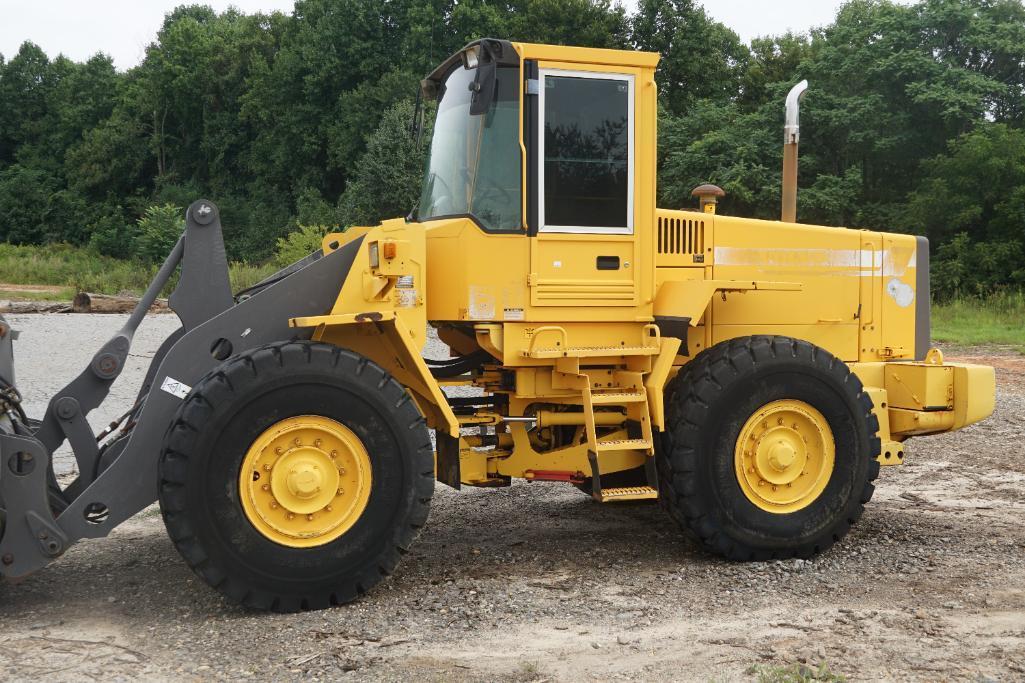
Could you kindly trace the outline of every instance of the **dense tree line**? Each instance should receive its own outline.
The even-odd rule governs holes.
[[[925,233],[933,241],[937,286],[941,294],[980,293],[1025,283],[1025,13],[1020,0],[925,0],[907,7],[880,0],[852,0],[829,25],[806,34],[760,38],[747,45],[692,0],[641,0],[632,16],[608,0],[297,0],[292,15],[217,13],[205,6],[182,6],[168,15],[140,65],[120,73],[102,53],[82,63],[47,55],[31,42],[0,61],[0,240],[18,243],[71,242],[121,257],[155,258],[175,225],[175,210],[202,194],[220,202],[231,256],[253,260],[268,257],[277,239],[303,225],[361,223],[408,212],[417,195],[424,148],[409,133],[417,81],[439,61],[475,37],[660,51],[660,67],[659,200],[664,207],[691,207],[690,188],[711,181],[726,188],[725,212],[764,217],[778,216],[784,94],[795,81],[807,77],[813,86],[803,104],[799,217],[804,221]]]

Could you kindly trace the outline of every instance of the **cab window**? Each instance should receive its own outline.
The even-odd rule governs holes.
[[[548,232],[633,233],[633,75],[550,70],[540,70],[540,90],[541,138],[539,142],[540,230]]]

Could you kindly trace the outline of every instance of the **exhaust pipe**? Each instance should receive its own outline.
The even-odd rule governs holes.
[[[785,222],[796,222],[797,186],[799,131],[799,110],[800,102],[808,88],[808,80],[802,80],[791,89],[786,98],[785,113],[783,166],[782,183],[782,213],[781,220]]]

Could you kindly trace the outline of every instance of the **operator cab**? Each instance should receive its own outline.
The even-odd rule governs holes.
[[[412,217],[429,229],[436,220],[460,218],[471,221],[484,236],[515,235],[532,237],[523,267],[531,274],[529,301],[485,307],[489,319],[501,320],[504,307],[519,312],[524,307],[591,308],[603,320],[649,315],[654,279],[653,255],[655,132],[654,70],[657,54],[514,43],[486,38],[468,45],[432,72],[421,84],[424,97],[437,101],[437,112],[419,204]],[[508,285],[469,275],[465,284],[501,299]],[[481,308],[467,301],[459,318],[476,320]],[[473,268],[464,261],[452,261],[451,268]],[[608,306],[630,308],[610,315]],[[511,260],[517,248],[504,245]]]

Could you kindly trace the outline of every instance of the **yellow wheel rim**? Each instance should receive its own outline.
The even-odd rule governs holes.
[[[240,499],[245,515],[255,528],[268,539],[285,546],[301,548],[323,545],[338,538],[351,528],[364,512],[370,496],[372,470],[369,456],[360,439],[345,425],[326,417],[308,415],[288,418],[277,422],[261,434],[250,447],[242,463],[239,478]]]
[[[835,443],[827,420],[818,410],[803,401],[786,399],[768,403],[751,416],[742,427],[735,448],[735,465],[738,482],[747,499],[763,510],[774,513],[789,513],[805,508],[818,498],[828,483],[835,464]]]

